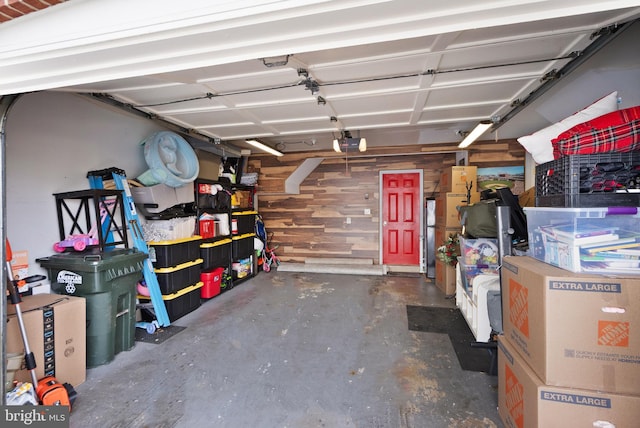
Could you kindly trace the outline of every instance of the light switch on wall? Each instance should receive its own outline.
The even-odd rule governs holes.
[[[364,211],[364,215],[369,215],[371,214],[371,210],[369,208],[365,208]]]

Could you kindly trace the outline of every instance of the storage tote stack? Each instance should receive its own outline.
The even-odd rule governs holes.
[[[442,246],[450,235],[458,235],[461,231],[461,224],[459,219],[457,207],[463,205],[467,205],[467,188],[470,188],[470,202],[474,203],[480,201],[480,195],[477,189],[477,166],[452,166],[445,169],[440,175],[440,185],[441,193],[436,199],[435,217],[436,226],[434,239],[436,248]],[[456,292],[455,277],[455,269],[436,257],[436,268],[435,285],[447,295],[452,295]]]
[[[172,322],[200,307],[200,288],[204,285],[200,280],[200,272],[202,268],[203,260],[200,256],[200,244],[202,240],[200,236],[196,235],[188,238],[166,241],[149,241],[149,256],[152,262],[160,287],[170,321]],[[149,302],[148,297],[138,296],[141,303]]]
[[[254,264],[257,260],[254,249],[256,211],[253,211],[255,189],[251,186],[217,182],[201,179],[196,182],[198,205],[197,203],[199,229],[204,238],[200,246],[200,250],[203,261],[201,279],[204,284],[201,290],[201,298],[208,299],[214,297],[222,291],[226,291],[243,280],[252,277],[256,270]],[[210,228],[213,221],[214,228]]]
[[[231,226],[230,222],[231,196],[229,185],[207,180],[199,180],[196,182],[198,221],[198,230],[203,239],[200,245],[200,253],[203,260],[202,269],[200,276],[203,285],[200,291],[200,298],[205,299],[210,299],[231,288],[233,284],[229,279],[231,255]]]
[[[637,332],[640,327],[640,271],[637,258],[622,259],[622,264],[607,261],[599,265],[600,273],[585,258],[584,245],[605,245],[606,239],[597,236],[626,235],[640,232],[640,214],[617,214],[609,208],[527,208],[529,240],[533,243],[531,257],[504,256],[501,272],[504,335],[499,337],[498,366],[499,394],[499,413],[506,426],[531,427],[599,426],[616,427],[637,426],[640,419],[640,345]]]

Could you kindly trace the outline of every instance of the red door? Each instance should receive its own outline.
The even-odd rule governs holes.
[[[382,232],[383,264],[400,265],[420,265],[420,234],[421,226],[420,222],[421,196],[421,175],[417,172],[409,172],[405,173],[383,173],[382,178]]]

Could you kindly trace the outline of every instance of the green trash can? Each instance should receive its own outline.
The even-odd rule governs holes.
[[[108,252],[82,253],[64,253],[37,259],[41,266],[47,270],[53,291],[59,294],[78,296],[86,298],[86,353],[87,357],[86,362],[88,368],[99,366],[110,362],[118,352],[129,350],[134,346],[135,337],[136,285],[142,277],[143,261],[147,258],[147,254],[133,249],[116,249]]]

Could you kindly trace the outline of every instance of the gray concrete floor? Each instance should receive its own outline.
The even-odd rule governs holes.
[[[296,428],[319,427],[407,428],[430,427],[502,427],[497,411],[497,378],[483,373],[462,371],[447,335],[408,331],[405,305],[454,306],[437,288],[422,276],[365,276],[271,271],[264,273],[209,301],[173,324],[188,327],[162,344],[137,343],[130,351],[118,353],[112,363],[88,370],[86,382],[76,387],[78,395],[70,420],[71,427],[283,427]]]

